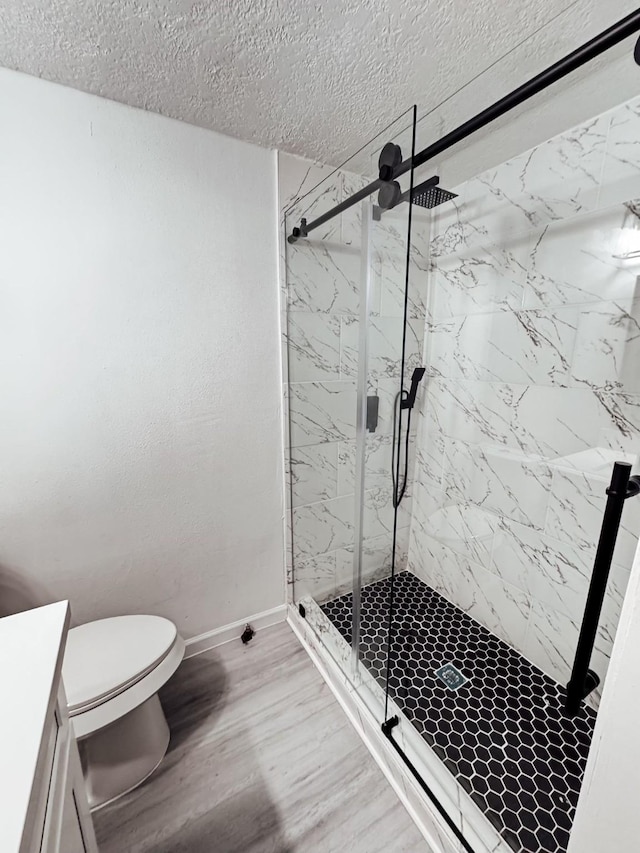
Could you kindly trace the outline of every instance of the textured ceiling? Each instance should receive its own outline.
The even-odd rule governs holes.
[[[589,28],[592,12],[603,5],[595,0],[529,0],[525,3],[496,0],[333,0],[207,0],[0,0],[0,65],[212,129],[268,147],[275,147],[336,165],[378,129],[415,102],[423,112],[444,98],[569,5],[574,26],[560,31],[549,26],[549,37],[542,47],[551,61],[579,43],[581,31]],[[486,104],[492,102],[492,91],[486,91]],[[612,7],[609,23],[619,17]],[[508,81],[510,88],[522,80]]]

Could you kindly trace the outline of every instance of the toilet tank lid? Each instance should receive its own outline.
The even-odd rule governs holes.
[[[162,617],[145,615],[130,615],[97,620],[71,629],[68,634],[63,664],[63,677],[69,711],[85,705],[94,704],[104,697],[105,701],[139,680],[151,671],[167,656],[177,638],[177,629],[171,621]]]

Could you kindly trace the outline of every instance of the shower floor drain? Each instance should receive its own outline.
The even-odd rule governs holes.
[[[394,625],[389,690],[394,701],[514,851],[521,853],[566,853],[596,715],[586,706],[578,717],[569,720],[562,712],[564,690],[522,656],[411,573],[397,574],[394,589]],[[390,581],[386,579],[362,588],[360,657],[381,684],[385,683]],[[324,604],[321,608],[349,643],[351,639],[351,594]],[[465,680],[464,671],[474,676]]]
[[[453,664],[447,663],[434,672],[439,679],[451,690],[456,691],[465,684],[468,680]]]

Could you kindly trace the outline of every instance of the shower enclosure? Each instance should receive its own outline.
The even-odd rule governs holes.
[[[571,80],[492,117],[481,134],[448,139],[452,116],[487,100],[525,54],[514,52],[417,123],[415,109],[403,115],[337,170],[283,155],[280,163],[283,227],[285,394],[288,424],[288,579],[291,600],[326,654],[379,725],[442,821],[442,850],[562,853],[567,846],[624,593],[640,532],[640,499],[620,497],[620,525],[596,553],[614,463],[626,478],[635,473],[640,449],[640,98],[635,97],[640,71],[633,63],[633,38],[610,43],[598,64],[572,71]],[[570,710],[565,699],[588,597],[590,602],[578,657],[596,672],[600,682]],[[526,55],[545,34],[541,29],[526,44]],[[615,75],[617,95],[613,101],[607,75]]]

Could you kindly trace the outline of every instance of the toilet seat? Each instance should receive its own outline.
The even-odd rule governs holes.
[[[122,616],[104,619],[82,625],[69,631],[63,665],[63,677],[70,716],[73,722],[76,738],[84,737],[115,721],[144,702],[160,689],[177,668],[184,655],[184,642],[171,621],[157,616]]]

